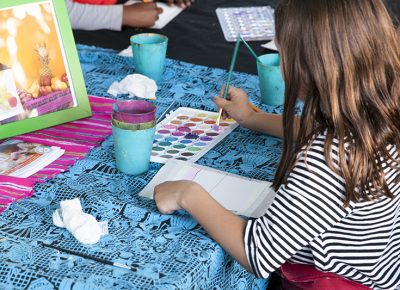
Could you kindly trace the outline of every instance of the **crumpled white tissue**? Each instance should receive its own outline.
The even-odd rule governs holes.
[[[128,47],[120,52],[118,55],[126,57],[133,57],[133,54],[131,46]]]
[[[94,244],[98,242],[102,234],[101,226],[93,216],[89,214],[83,213],[79,197],[71,200],[65,200],[60,202],[60,208],[54,211],[52,216],[54,225],[62,228],[66,228],[79,242],[86,244]]]
[[[116,97],[119,94],[129,94],[130,97],[136,97],[148,99],[157,99],[155,94],[158,88],[155,81],[143,75],[139,74],[132,74],[125,77],[122,81],[118,82],[113,82],[109,89],[108,88],[108,93]]]

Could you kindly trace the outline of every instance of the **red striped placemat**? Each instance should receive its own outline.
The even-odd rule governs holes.
[[[20,178],[0,175],[0,213],[6,209],[10,204],[22,198],[31,197],[33,194],[33,189],[36,182],[41,182],[67,170],[71,166],[78,160],[84,158],[89,151],[100,144],[105,138],[111,134],[112,128],[111,122],[112,104],[116,101],[108,98],[93,96],[89,96],[90,105],[93,113],[92,117],[78,120],[52,127],[14,137],[14,139],[37,143],[49,146],[57,146],[65,150],[64,154],[52,163],[28,178]]]

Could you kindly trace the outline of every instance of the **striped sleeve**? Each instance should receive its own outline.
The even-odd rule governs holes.
[[[280,266],[287,260],[312,241],[316,237],[331,228],[352,211],[352,206],[343,209],[344,184],[343,179],[332,171],[327,165],[324,155],[324,136],[315,139],[305,158],[304,153],[300,155],[293,170],[290,174],[286,184],[281,186],[277,193],[273,202],[264,216],[249,220],[246,227],[244,239],[247,257],[254,273],[259,277],[266,277]]]

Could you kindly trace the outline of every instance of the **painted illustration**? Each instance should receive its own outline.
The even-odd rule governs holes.
[[[0,144],[0,174],[4,175],[8,175],[17,170],[27,165],[37,159],[42,155],[51,151],[51,147],[45,146],[40,144],[32,143],[26,143],[22,141],[17,141],[8,143]]]
[[[68,67],[56,21],[52,0],[38,3],[26,4],[0,10],[0,124],[4,124],[44,115],[74,107],[77,105],[74,91],[71,87]]]

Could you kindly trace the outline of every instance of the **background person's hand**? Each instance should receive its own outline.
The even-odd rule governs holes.
[[[181,7],[184,8],[191,6],[191,4],[195,1],[193,0],[167,0],[168,5],[176,5]]]
[[[123,18],[122,23],[124,26],[128,26],[141,28],[153,26],[158,18],[159,18],[159,14],[163,12],[163,10],[157,7],[155,2],[150,3],[138,3],[130,5],[123,6]]]
[[[223,112],[222,118],[230,117],[236,120],[240,125],[254,114],[254,110],[251,107],[248,101],[248,97],[246,93],[241,89],[230,86],[228,92],[227,99],[220,97],[214,97],[214,101],[218,107],[218,110],[222,108]],[[222,96],[225,89],[225,85],[221,90],[220,96]]]

